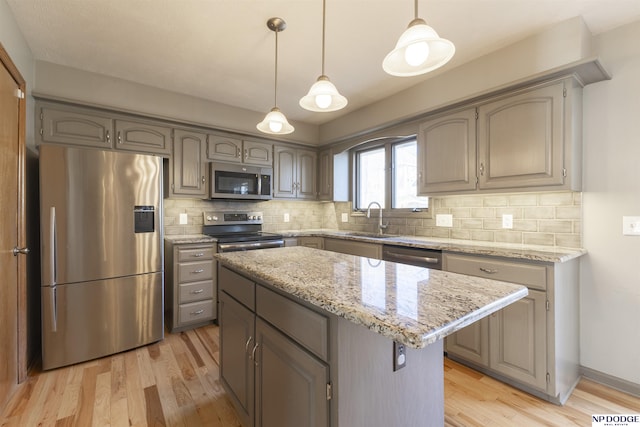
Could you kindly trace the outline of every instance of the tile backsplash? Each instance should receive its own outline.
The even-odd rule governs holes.
[[[578,192],[542,192],[538,193],[508,193],[433,197],[429,199],[430,207],[428,212],[394,214],[384,211],[382,219],[390,225],[384,233],[507,243],[571,247],[582,247],[582,194]],[[198,234],[202,232],[203,211],[220,210],[261,211],[264,216],[263,230],[268,231],[315,229],[322,228],[373,232],[377,231],[377,210],[371,219],[359,212],[353,212],[349,202],[326,202],[273,200],[264,202],[213,201],[194,199],[165,199],[165,234]],[[436,227],[435,214],[451,214],[453,218],[453,227]],[[513,215],[513,229],[502,228],[502,214]],[[187,213],[188,225],[179,225],[179,213]],[[347,214],[348,222],[342,222],[342,213]],[[284,222],[285,214],[289,216],[289,222]]]

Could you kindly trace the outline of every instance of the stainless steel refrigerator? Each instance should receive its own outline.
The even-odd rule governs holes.
[[[43,369],[50,369],[113,354],[163,339],[163,288],[162,201],[162,159],[154,156],[42,144],[40,148],[40,180],[42,295],[42,347]]]

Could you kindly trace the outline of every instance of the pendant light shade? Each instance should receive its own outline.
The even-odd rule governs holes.
[[[286,23],[283,19],[274,17],[269,19],[267,23],[268,28],[275,32],[275,73],[274,96],[274,106],[261,122],[256,125],[257,129],[263,133],[283,135],[291,133],[294,131],[294,127],[289,123],[284,115],[277,106],[277,90],[278,38],[278,32],[283,31],[286,27]]]
[[[400,37],[395,47],[385,58],[383,62],[383,68],[388,74],[396,76],[413,76],[427,73],[444,65],[452,58],[455,52],[455,47],[451,41],[439,37],[436,31],[422,19],[418,18],[418,0],[415,0],[415,19],[411,21],[407,29]]]
[[[317,112],[326,112],[335,111],[344,108],[348,102],[346,98],[340,94],[335,86],[325,74],[325,33],[326,11],[326,0],[323,0],[323,15],[322,20],[323,24],[322,35],[322,74],[311,87],[307,95],[300,99],[299,103],[301,107],[307,110]]]
[[[322,112],[336,111],[345,107],[348,102],[346,98],[340,94],[334,84],[329,79],[326,75],[321,75],[311,87],[307,95],[302,98],[299,103],[301,107],[309,111]]]
[[[260,132],[271,134],[288,134],[294,132],[294,127],[289,123],[284,115],[277,107],[273,107],[269,113],[267,114],[262,122],[258,123],[257,128]]]

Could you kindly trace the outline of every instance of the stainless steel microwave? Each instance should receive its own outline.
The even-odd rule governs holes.
[[[210,165],[210,197],[213,199],[234,199],[257,200],[267,200],[272,198],[272,183],[273,169],[268,167],[253,166],[238,164],[230,164],[218,162],[212,162]]]

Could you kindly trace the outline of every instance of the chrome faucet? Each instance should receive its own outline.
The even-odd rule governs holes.
[[[383,217],[382,219],[383,210],[381,206],[378,202],[374,201],[368,205],[367,210],[367,218],[370,218],[371,210],[372,205],[377,205],[379,209],[379,218],[378,233],[382,234],[383,230],[387,228],[388,226],[388,222],[387,224],[383,224]]]

